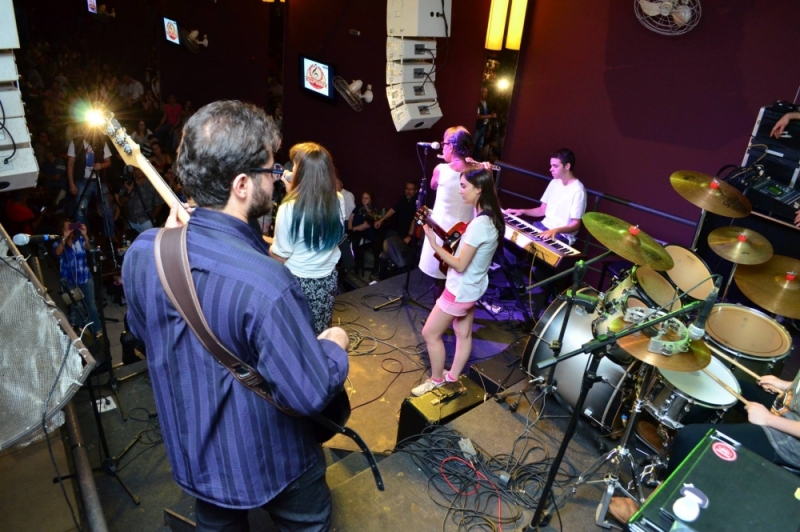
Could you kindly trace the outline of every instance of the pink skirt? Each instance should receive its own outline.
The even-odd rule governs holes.
[[[461,317],[466,316],[469,311],[474,307],[476,303],[475,301],[469,302],[456,302],[454,294],[445,289],[436,304],[446,313],[455,317]]]

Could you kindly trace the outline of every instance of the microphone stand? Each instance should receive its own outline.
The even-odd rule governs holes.
[[[379,305],[375,306],[373,310],[377,311],[385,307],[398,302],[402,305],[407,302],[411,302],[426,310],[431,311],[431,309],[415,300],[411,296],[409,291],[410,275],[414,268],[409,268],[406,273],[406,277],[402,294]],[[424,145],[424,159],[422,163],[422,176],[417,196],[416,209],[419,210],[422,206],[426,204],[427,192],[427,163],[430,146]],[[423,235],[418,241],[415,246],[414,263],[418,265],[421,251],[421,245],[424,238],[424,232]]]
[[[584,374],[580,393],[559,450],[550,467],[549,475],[540,495],[536,511],[526,532],[536,531],[540,525],[545,527],[552,517],[552,512],[546,513],[549,498],[553,498],[554,509],[577,491],[577,486],[585,482],[587,477],[594,473],[607,459],[615,457],[618,453],[616,448],[606,455],[602,456],[583,474],[579,477],[572,489],[565,489],[557,500],[553,497],[552,488],[568,446],[575,432],[580,414],[589,391],[594,383],[603,379],[597,375],[597,370],[607,347],[616,343],[618,339],[640,331],[681,315],[691,312],[703,305],[705,301],[696,301],[679,309],[623,330],[621,334],[609,333],[587,343],[567,354],[542,361],[538,364],[539,369],[543,369],[583,353],[591,355],[589,364]],[[612,475],[609,479],[609,487],[603,497],[603,517],[619,480]],[[640,484],[634,473],[634,483],[638,491],[640,504],[644,502]],[[629,436],[634,424],[633,419],[629,419],[626,428],[625,438]],[[598,525],[603,523],[597,515]],[[632,469],[636,467],[631,459]]]

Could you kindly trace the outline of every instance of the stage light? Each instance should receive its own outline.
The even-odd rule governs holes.
[[[508,79],[504,78],[502,78],[498,80],[496,85],[498,90],[503,91],[507,90],[511,85],[511,84]]]
[[[511,10],[509,17],[508,28],[505,45],[507,49],[519,51],[520,49],[522,35],[525,19],[527,4],[527,0],[512,0]]]
[[[490,11],[485,47],[487,49],[499,51],[503,49],[503,40],[505,31],[509,0],[492,0]]]
[[[105,124],[106,120],[104,111],[96,108],[92,108],[85,112],[85,121],[93,126],[100,126]]]

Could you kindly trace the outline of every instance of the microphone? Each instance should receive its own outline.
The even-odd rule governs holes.
[[[62,235],[51,235],[47,234],[39,235],[30,235],[22,233],[15,235],[12,239],[15,245],[19,246],[23,246],[32,243],[46,242],[46,241],[62,239]]]
[[[439,142],[429,142],[431,143],[425,142],[418,142],[416,146],[420,146],[433,149],[436,150],[440,149],[441,146]]]
[[[694,322],[686,328],[691,339],[698,340],[704,337],[706,322],[716,302],[721,283],[721,278],[717,278],[713,289],[704,302],[703,306]]]

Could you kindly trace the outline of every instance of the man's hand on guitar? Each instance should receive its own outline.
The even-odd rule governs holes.
[[[324,339],[334,342],[346,351],[348,349],[350,342],[349,336],[345,330],[339,327],[333,327],[323,331],[317,338],[321,340]]]
[[[179,207],[178,202],[174,202],[170,209],[169,215],[164,225],[165,228],[170,228],[181,227],[184,225],[178,217]],[[190,213],[194,210],[187,203],[184,203],[182,207]]]

